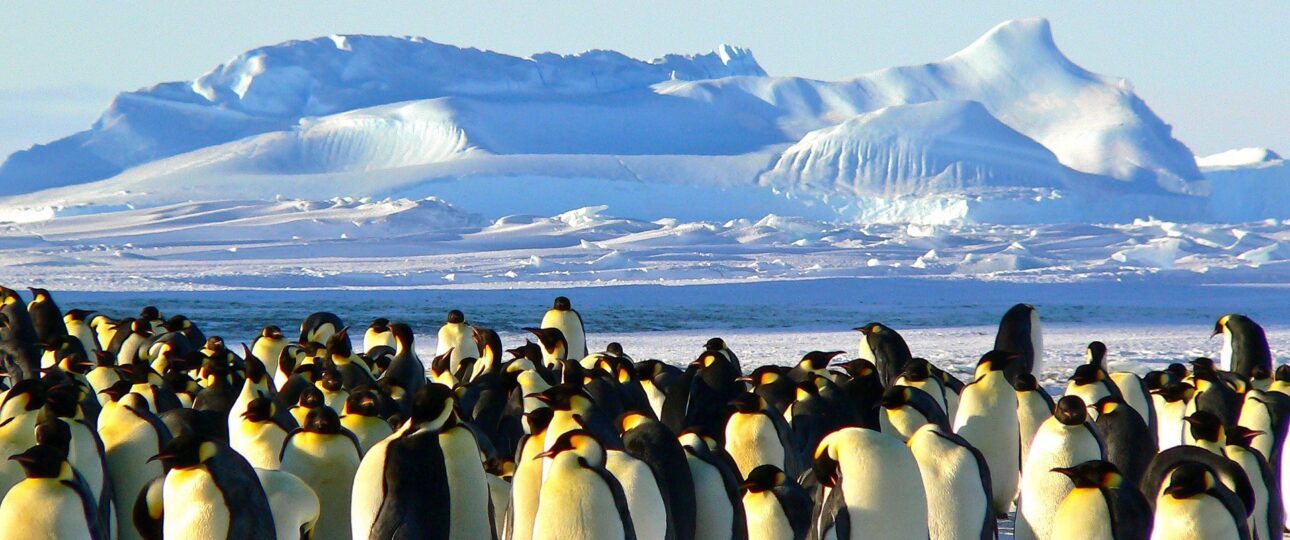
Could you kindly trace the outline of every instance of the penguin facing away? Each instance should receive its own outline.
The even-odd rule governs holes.
[[[1021,437],[1018,419],[1018,404],[1016,391],[1005,374],[1009,365],[1016,361],[1017,355],[1002,351],[993,351],[983,356],[978,365],[976,379],[964,388],[953,426],[955,432],[977,448],[985,457],[991,473],[992,507],[998,516],[1006,515],[1017,492]]]
[[[913,433],[907,442],[919,466],[928,503],[928,527],[932,538],[961,538],[992,539],[997,536],[997,524],[991,502],[990,472],[984,456],[961,437],[938,425],[926,424]]]
[[[160,454],[155,456],[168,470],[163,487],[164,535],[168,538],[189,538],[197,540],[219,540],[227,538],[274,538],[276,534],[268,499],[252,467],[236,452],[226,445],[200,436],[185,435],[173,439]]]
[[[1007,373],[1009,380],[1014,380],[1017,374],[1023,373],[1040,374],[1043,367],[1043,344],[1041,324],[1037,310],[1029,304],[1016,304],[1005,313],[1000,322],[994,346],[995,350],[1006,351],[1017,355],[1018,360],[1011,365]]]
[[[902,336],[894,330],[880,323],[872,322],[862,327],[856,328],[863,336],[860,342],[859,357],[873,363],[876,367],[884,388],[894,385],[896,380],[903,373],[905,366],[912,358],[909,348]]]
[[[1179,538],[1251,540],[1251,536],[1246,520],[1246,511],[1240,500],[1216,478],[1212,470],[1199,463],[1190,462],[1181,464],[1170,472],[1168,484],[1156,498],[1155,513],[1152,528],[1152,538],[1165,539]]]
[[[1219,318],[1214,327],[1213,335],[1223,334],[1223,344],[1220,359],[1220,369],[1230,371],[1248,379],[1256,368],[1261,368],[1266,372],[1272,372],[1272,359],[1265,332],[1262,327],[1246,316],[1239,314],[1226,314]]]
[[[1056,472],[1068,477],[1074,486],[1068,495],[1062,500],[1055,513],[1052,529],[1052,540],[1115,540],[1146,539],[1150,537],[1152,521],[1152,510],[1137,486],[1128,482],[1109,461],[1092,460],[1070,467],[1052,469]]]

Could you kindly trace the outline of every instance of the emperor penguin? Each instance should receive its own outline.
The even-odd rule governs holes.
[[[954,431],[979,450],[986,459],[991,473],[992,507],[997,515],[1001,516],[1007,513],[1017,492],[1021,437],[1018,419],[1018,402],[1016,392],[1005,373],[1008,366],[1017,361],[1017,355],[1003,351],[991,351],[982,357],[976,368],[976,378],[964,388],[953,426]]]
[[[449,363],[449,371],[455,373],[463,359],[472,358],[476,359],[480,357],[479,345],[475,342],[473,329],[466,321],[465,315],[459,310],[454,309],[448,313],[445,324],[439,329],[435,355],[439,356],[450,352]]]
[[[0,426],[0,459],[5,459],[0,465],[0,492],[5,492],[24,478],[24,473],[19,463],[7,460],[8,457],[18,454],[36,444],[35,429],[46,401],[46,393],[41,381],[28,379],[17,382],[4,396],[0,411],[4,419]]]
[[[351,492],[360,460],[360,447],[355,437],[341,426],[336,412],[327,407],[319,407],[309,411],[301,428],[293,432],[285,441],[280,455],[281,469],[300,478],[318,495],[321,509],[314,537],[323,540],[338,540],[350,538],[350,522]]]
[[[749,534],[749,540],[804,540],[810,529],[813,500],[799,484],[774,465],[766,464],[753,469],[741,486],[744,490],[743,501]]]
[[[506,518],[506,527],[501,537],[510,540],[531,540],[541,487],[543,470],[543,460],[538,456],[545,451],[545,439],[548,427],[553,415],[553,410],[547,407],[541,407],[525,414],[526,429],[527,433],[520,439],[516,451],[517,458],[515,471],[512,477],[511,501]]]
[[[113,506],[116,512],[120,538],[130,540],[142,538],[133,521],[132,514],[136,497],[151,479],[161,476],[164,471],[160,462],[150,461],[151,456],[157,455],[171,439],[171,432],[148,407],[146,400],[138,393],[126,393],[105,404],[99,416],[97,429],[104,446],[105,458],[113,495]]]
[[[903,441],[907,441],[918,429],[927,424],[935,424],[949,431],[949,422],[933,397],[921,389],[900,385],[890,387],[884,394],[879,412],[881,431],[894,436]]]
[[[377,392],[370,387],[360,386],[350,393],[344,406],[343,414],[340,418],[342,426],[354,434],[359,441],[361,450],[364,454],[377,443],[393,433],[393,429],[380,415],[380,397]]]
[[[821,517],[812,524],[823,529],[816,532],[818,539],[832,536],[843,539],[841,532],[828,525],[843,520],[850,525],[847,538],[921,539],[929,538],[927,499],[917,462],[911,450],[897,438],[870,429],[847,427],[825,436],[816,450],[813,472],[821,487],[822,501],[832,501],[819,509]]]
[[[796,452],[790,441],[790,428],[781,414],[769,409],[764,399],[754,393],[744,393],[730,402],[734,409],[725,426],[725,449],[734,459],[740,474],[744,479],[758,465],[771,464],[782,470],[797,471],[801,468],[796,459]]]
[[[1233,424],[1237,421],[1242,403],[1240,394],[1244,392],[1244,387],[1238,389],[1235,385],[1243,385],[1245,380],[1233,381],[1214,369],[1212,360],[1205,358],[1197,358],[1192,361],[1193,371],[1191,382],[1195,387],[1195,391],[1187,404],[1187,414],[1199,411],[1206,411],[1215,415],[1225,424]]]
[[[997,537],[997,524],[991,504],[991,488],[989,467],[983,455],[963,438],[936,424],[926,424],[913,433],[907,443],[917,462],[927,498],[929,532],[932,539],[991,539]]]
[[[621,450],[607,449],[605,467],[618,482],[622,489],[628,512],[631,516],[634,530],[634,535],[637,540],[665,540],[670,532],[676,532],[669,525],[667,509],[661,487],[649,466],[642,461]]]
[[[527,331],[535,335],[540,342],[541,360],[543,367],[549,370],[556,370],[566,360],[571,358],[568,347],[567,339],[559,328],[523,328]]]
[[[416,537],[429,536],[437,530],[446,530],[445,539],[488,539],[494,537],[491,500],[478,442],[470,428],[462,423],[458,415],[452,390],[440,384],[428,384],[414,396],[411,416],[398,431],[372,447],[365,456],[355,475],[352,491],[351,522],[353,537],[387,538],[397,531]]]
[[[509,512],[510,501],[512,497],[512,487],[511,483],[515,469],[515,463],[507,458],[492,458],[483,463],[487,474],[490,502],[493,508],[493,530],[498,538],[505,538],[506,516]]]
[[[318,496],[312,489],[295,475],[279,470],[255,468],[255,473],[267,497],[278,539],[311,538],[320,515],[320,504]]]
[[[662,492],[670,530],[667,536],[676,540],[692,540],[695,534],[696,518],[695,487],[684,450],[675,434],[660,422],[640,412],[627,412],[618,419],[624,451],[649,466]]]
[[[1018,401],[1018,420],[1021,439],[1021,462],[1024,463],[1034,436],[1043,422],[1051,417],[1054,406],[1053,398],[1040,386],[1032,374],[1024,373],[1018,375],[1014,382],[1014,386]]]
[[[1127,482],[1133,486],[1139,485],[1151,461],[1157,453],[1157,448],[1153,437],[1143,437],[1151,431],[1138,413],[1117,396],[1106,396],[1089,407],[1096,412],[1095,424],[1105,446],[1105,460],[1111,463]]]
[[[95,352],[101,350],[94,331],[89,325],[86,319],[93,314],[93,312],[79,309],[72,309],[64,313],[63,318],[63,322],[67,332],[71,336],[79,340],[87,353],[89,358],[94,358]]]
[[[276,469],[280,468],[280,454],[286,439],[295,426],[283,425],[277,412],[277,405],[273,400],[266,397],[260,397],[251,401],[244,412],[238,414],[237,423],[229,426],[229,446],[240,454],[255,468]]]
[[[289,343],[278,326],[268,325],[263,328],[260,335],[253,342],[248,355],[259,359],[270,378],[274,377],[278,372],[279,359]]]
[[[396,344],[392,333],[389,327],[391,320],[384,318],[377,318],[370,324],[368,329],[364,332],[363,352],[370,352],[377,347],[387,347],[394,348]]]
[[[1216,539],[1251,540],[1251,534],[1247,522],[1246,510],[1241,501],[1232,491],[1219,482],[1212,470],[1203,464],[1190,462],[1179,465],[1170,472],[1167,485],[1156,498],[1155,511],[1151,536],[1152,540],[1183,539]]]
[[[737,376],[742,375],[743,371],[740,361],[734,351],[730,349],[728,345],[723,338],[718,337],[714,337],[705,342],[704,351],[718,354],[725,358],[735,370]]]
[[[426,383],[426,367],[416,353],[413,332],[407,324],[401,323],[394,323],[390,327],[396,343],[396,352],[387,369],[381,376],[378,382],[384,382],[392,388],[391,395],[405,412],[411,405],[412,398]]]
[[[669,390],[660,420],[676,433],[694,426],[702,426],[708,434],[723,433],[729,413],[728,403],[747,391],[744,383],[737,380],[739,376],[737,369],[727,356],[719,352],[706,350],[687,367],[683,375]]]
[[[695,431],[685,431],[677,438],[686,453],[687,464],[694,484],[695,514],[694,539],[699,540],[744,540],[748,536],[746,518],[740,490],[740,479],[732,459],[712,440]]]
[[[52,539],[109,539],[108,534],[99,526],[95,499],[90,490],[59,450],[51,446],[35,445],[23,452],[7,457],[20,465],[25,478],[6,491],[0,506],[0,522],[6,525],[0,528],[0,540],[41,538]]]
[[[797,386],[794,380],[790,379],[782,366],[766,365],[754,369],[752,373],[738,379],[751,386],[751,391],[765,399],[772,408],[784,414],[796,398]]]
[[[1154,407],[1156,415],[1158,449],[1162,451],[1183,444],[1183,437],[1186,423],[1184,419],[1187,415],[1188,403],[1195,390],[1191,384],[1183,382],[1174,382],[1166,384],[1152,393]]]
[[[1290,365],[1282,364],[1276,368],[1273,374],[1273,379],[1269,385],[1268,390],[1281,393],[1290,397]]]
[[[912,359],[912,355],[903,337],[896,331],[881,323],[873,322],[861,327],[856,328],[862,335],[859,346],[859,357],[873,363],[884,388],[893,386],[897,378],[903,373],[906,364]]]
[[[1110,379],[1108,374],[1098,365],[1089,363],[1078,366],[1068,382],[1064,395],[1078,397],[1087,404],[1095,403],[1104,397],[1109,396],[1120,397],[1119,389]]]
[[[636,367],[637,375],[642,388],[645,393],[656,418],[662,419],[664,403],[666,399],[668,389],[682,374],[680,370],[661,361],[653,359],[637,362]]]
[[[825,376],[829,375],[828,368],[830,366],[832,359],[840,355],[844,354],[844,351],[832,351],[828,352],[820,351],[809,351],[786,375],[795,382],[801,382],[807,380],[813,376],[818,375]]]
[[[535,540],[566,540],[571,538],[622,539],[635,539],[635,528],[621,485],[606,468],[607,456],[605,449],[591,433],[583,430],[573,430],[563,434],[540,456],[552,462],[547,478],[543,481],[533,528]]]
[[[1213,329],[1213,335],[1223,334],[1223,341],[1219,369],[1230,371],[1248,379],[1256,367],[1271,372],[1273,367],[1270,349],[1263,328],[1245,315],[1237,314],[1226,314],[1219,318]]]
[[[1154,408],[1154,400],[1145,385],[1143,379],[1133,372],[1111,372],[1110,377],[1119,391],[1121,396],[1126,404],[1134,409],[1145,422],[1154,440],[1158,431],[1156,414]]]
[[[325,344],[331,336],[337,333],[346,326],[338,315],[327,312],[315,312],[302,321],[298,342],[302,344],[312,343]]]
[[[539,326],[544,329],[551,328],[558,329],[563,335],[568,348],[568,358],[575,359],[580,359],[588,355],[586,340],[585,327],[580,314],[572,307],[571,302],[567,297],[560,296],[555,299],[552,308],[545,313]]]
[[[1052,470],[1056,468],[1071,467],[1087,461],[1105,459],[1105,451],[1096,427],[1089,421],[1087,407],[1078,396],[1065,396],[1057,401],[1052,417],[1044,423],[1034,437],[1027,460],[1023,467],[1014,536],[1019,540],[1050,538],[1056,509],[1072,488],[1069,479]]]
[[[1254,493],[1254,505],[1248,509],[1250,513],[1248,523],[1253,538],[1274,538],[1282,532],[1285,521],[1278,476],[1261,453],[1250,446],[1258,433],[1241,426],[1230,426],[1226,432],[1226,444],[1223,449],[1223,455],[1239,465],[1249,480]]]
[[[80,406],[80,390],[70,385],[59,385],[48,390],[44,413],[45,419],[37,428],[36,435],[38,444],[44,444],[42,426],[47,423],[56,422],[61,423],[59,438],[64,439],[67,447],[67,460],[84,480],[95,500],[99,520],[105,532],[115,534],[113,519],[112,496],[103,444],[93,426],[87,422]]]
[[[1000,322],[995,342],[994,349],[1015,354],[1018,358],[1011,366],[1007,373],[1009,380],[1013,380],[1020,373],[1030,373],[1038,376],[1043,370],[1043,343],[1042,330],[1038,311],[1030,304],[1016,304],[1005,313]]]
[[[198,540],[221,540],[227,538],[276,538],[272,512],[263,488],[254,470],[241,455],[222,443],[199,436],[183,435],[173,439],[154,459],[160,460],[167,471],[163,486],[164,537],[169,538],[184,538]]]
[[[1287,429],[1290,424],[1290,396],[1273,391],[1250,389],[1245,396],[1237,424],[1248,429],[1254,434],[1250,446],[1259,451],[1270,463],[1277,463],[1283,450]]]
[[[1147,501],[1136,485],[1128,482],[1111,462],[1092,460],[1070,467],[1054,468],[1053,472],[1066,476],[1073,483],[1073,488],[1056,509],[1052,527],[1052,540],[1101,540],[1146,539],[1150,537],[1152,521],[1152,511]]]
[[[924,358],[913,358],[906,366],[904,371],[894,384],[916,388],[925,392],[932,397],[940,409],[947,418],[952,418],[952,410],[948,408],[948,399],[947,394],[953,395],[955,404],[957,405],[957,394],[947,389],[944,382],[933,370],[934,366]]]

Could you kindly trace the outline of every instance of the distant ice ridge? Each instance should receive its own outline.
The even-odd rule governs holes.
[[[608,205],[614,213],[647,220],[757,219],[769,213],[829,221],[948,223],[1124,222],[1149,217],[1174,221],[1243,221],[1290,217],[1290,205],[1277,205],[1280,184],[1248,180],[1243,167],[1221,178],[1199,170],[1196,159],[1122,79],[1093,74],[1075,65],[1057,49],[1047,20],[1025,19],[1001,23],[965,49],[936,63],[887,69],[837,82],[767,76],[748,50],[723,45],[713,53],[640,61],[609,51],[522,58],[413,38],[336,36],[279,44],[247,52],[192,81],[168,83],[121,95],[88,131],[11,155],[0,167],[0,221],[34,221],[59,216],[232,199],[364,197],[385,199],[437,197],[489,220],[516,213],[555,214],[586,206]],[[1243,154],[1212,163],[1283,163]]]

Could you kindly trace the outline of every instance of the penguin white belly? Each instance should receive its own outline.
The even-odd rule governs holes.
[[[230,433],[229,446],[240,454],[255,468],[276,469],[280,467],[280,452],[288,433],[271,421],[259,422],[250,422],[243,419]]]
[[[328,436],[314,433],[302,432],[296,434],[286,447],[282,458],[281,469],[297,476],[318,494],[321,511],[314,539],[319,540],[342,540],[350,538],[351,493],[355,476],[359,463],[359,456],[351,440],[344,436]]]
[[[358,438],[361,449],[364,455],[377,443],[392,434],[393,430],[386,421],[379,418],[351,414],[340,417],[342,426],[351,431]]]
[[[478,358],[481,354],[473,338],[473,332],[470,326],[464,323],[456,324],[450,323],[443,325],[438,334],[436,356],[441,355],[451,349],[452,353],[450,357],[450,371],[455,372],[463,359],[470,358]]]
[[[288,343],[286,339],[274,340],[263,338],[256,340],[252,349],[252,354],[264,365],[266,374],[274,374],[277,372],[279,360],[282,351]]]
[[[1254,495],[1255,504],[1248,519],[1248,527],[1253,537],[1261,539],[1274,539],[1273,530],[1279,525],[1268,523],[1268,510],[1270,499],[1269,489],[1277,486],[1268,486],[1263,482],[1262,468],[1256,456],[1250,451],[1242,447],[1225,447],[1227,457],[1241,466],[1250,482]]]
[[[1072,484],[1067,477],[1051,470],[1060,467],[1072,467],[1084,462],[1103,458],[1100,446],[1090,430],[1083,426],[1065,426],[1056,417],[1045,422],[1033,440],[1028,458],[1023,468],[1015,532],[1016,540],[1050,538],[1055,510],[1072,490]]]
[[[352,538],[367,538],[378,516],[385,494],[384,474],[387,448],[391,439],[387,438],[376,443],[364,455],[355,473],[351,495],[352,505],[350,509],[351,519]]]
[[[992,507],[998,515],[1008,511],[1016,494],[1020,467],[1020,429],[1018,421],[1016,392],[1000,372],[991,372],[977,382],[965,387],[954,424],[954,430],[982,453],[989,467],[992,486]]]
[[[764,491],[759,493],[747,492],[743,498],[747,524],[748,540],[793,540],[794,534],[791,525],[772,491]]]
[[[173,469],[166,476],[163,491],[165,500],[164,537],[197,540],[222,540],[228,537],[231,514],[213,478],[202,466],[186,470]]]
[[[1223,342],[1220,357],[1219,370],[1231,371],[1233,350],[1232,335],[1225,325],[1222,332]]]
[[[1231,515],[1219,500],[1206,494],[1180,500],[1165,495],[1158,499],[1152,529],[1151,540],[1159,540],[1233,539],[1238,538],[1238,529]]]
[[[643,462],[621,451],[611,450],[607,453],[606,468],[612,473],[622,486],[634,527],[637,540],[661,540],[666,537],[667,525],[667,516],[661,492],[650,468]]]
[[[76,321],[65,325],[69,334],[81,342],[90,360],[93,360],[95,351],[99,350],[99,346],[95,340],[94,333],[85,325],[80,321]]]
[[[1020,458],[1023,463],[1028,455],[1030,446],[1034,436],[1040,427],[1051,415],[1051,409],[1043,398],[1035,392],[1043,392],[1043,389],[1029,392],[1018,392],[1018,418],[1021,446],[1021,453]]]
[[[122,539],[141,539],[133,524],[133,510],[135,498],[147,482],[164,473],[159,461],[147,461],[157,454],[160,446],[156,431],[144,420],[136,416],[122,405],[110,404],[101,411],[99,419],[99,434],[104,445],[109,478],[113,486],[113,504]]]
[[[89,526],[80,497],[57,479],[26,479],[9,490],[0,503],[0,523],[5,524],[0,529],[0,540],[41,540],[90,539]]]
[[[1073,382],[1068,383],[1063,396],[1076,396],[1081,398],[1085,404],[1094,404],[1104,397],[1111,394],[1104,384],[1100,383],[1093,383],[1080,385]]]
[[[384,346],[392,348],[396,348],[396,341],[392,332],[388,331],[382,332],[375,332],[370,329],[364,334],[363,349],[364,352],[369,352],[375,347],[380,346]]]
[[[929,539],[927,501],[917,463],[908,447],[892,436],[869,430],[849,428],[858,440],[853,452],[839,455],[840,478],[844,499],[850,519],[852,539],[867,538],[923,540]]]
[[[556,411],[553,415],[545,432],[543,452],[549,450],[560,436],[569,431],[577,429],[581,429],[582,426],[570,411]],[[543,470],[542,477],[544,482],[548,474],[552,461],[550,458],[542,458]]]
[[[1111,526],[1111,517],[1108,504],[1099,489],[1081,488],[1073,490],[1061,503],[1054,515],[1051,540],[1115,540]]]
[[[1267,407],[1261,403],[1251,398],[1265,395],[1263,391],[1251,390],[1247,394],[1238,419],[1237,424],[1259,433],[1250,443],[1251,447],[1257,449],[1265,456],[1271,456],[1275,440],[1276,430]]]
[[[75,470],[81,474],[89,488],[92,496],[97,504],[111,504],[110,498],[100,501],[100,495],[105,494],[106,472],[103,468],[103,464],[96,439],[96,435],[84,424],[71,420],[68,424],[72,435],[72,440],[69,447],[68,460]]]
[[[1162,451],[1183,444],[1183,435],[1186,424],[1184,420],[1187,403],[1182,400],[1169,402],[1157,396],[1156,401],[1158,440],[1159,450]]]
[[[439,434],[439,442],[443,451],[445,467],[451,495],[451,510],[450,539],[455,540],[480,539],[487,540],[493,538],[489,514],[489,493],[487,475],[484,470],[477,441],[469,429],[463,426],[457,426]]]
[[[725,448],[737,465],[741,477],[746,477],[756,467],[765,464],[771,464],[783,470],[784,466],[785,452],[774,424],[764,413],[749,414],[737,413],[730,416],[727,424]]]
[[[932,432],[930,428],[924,428],[915,433],[909,443],[919,467],[927,499],[929,532],[932,539],[979,538],[986,514],[992,515],[989,498],[981,481],[981,477],[976,459],[969,449],[960,446]]]
[[[1129,372],[1115,372],[1110,374],[1110,378],[1120,392],[1126,404],[1133,408],[1145,422],[1150,423],[1152,408],[1151,397],[1144,392],[1141,380],[1136,374]]]
[[[509,503],[511,496],[511,484],[502,478],[489,474],[488,479],[489,496],[494,510],[493,515],[493,528],[501,539],[505,525],[505,517],[509,510]]]
[[[555,457],[551,466],[548,478],[543,483],[539,499],[539,505],[533,529],[534,540],[562,540],[583,539],[612,540],[625,538],[625,530],[611,490],[602,477],[594,471],[583,468],[578,462],[578,456],[567,452]]]
[[[319,518],[320,506],[318,497],[309,486],[294,475],[281,471],[256,468],[255,472],[267,496],[278,539],[288,539],[299,538],[303,530],[311,530]]]
[[[557,328],[563,333],[568,347],[567,355],[569,359],[583,359],[588,353],[582,322],[579,315],[574,311],[561,311],[552,309],[546,312],[541,323],[541,328]]]
[[[512,478],[510,513],[508,519],[509,540],[530,540],[532,536],[534,521],[537,512],[542,480],[543,460],[537,460],[536,456],[543,451],[543,433],[529,436],[519,452],[519,459],[516,464],[516,470]]]
[[[666,398],[665,394],[654,384],[652,380],[646,379],[641,381],[641,385],[645,392],[651,408],[655,413],[656,417],[661,418],[663,406]]]
[[[120,379],[118,372],[115,369],[107,367],[96,367],[86,374],[86,379],[97,396],[100,406],[110,400],[108,394],[98,394],[98,392],[109,387]]]
[[[728,494],[725,489],[720,472],[714,467],[687,452],[687,459],[696,491],[696,517],[695,540],[729,540],[734,532],[732,527],[735,514]]]
[[[1034,356],[1032,368],[1030,372],[1039,379],[1044,366],[1044,345],[1041,321],[1037,310],[1030,311],[1030,318],[1031,342]]]

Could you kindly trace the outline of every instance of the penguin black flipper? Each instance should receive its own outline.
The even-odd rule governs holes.
[[[785,465],[784,472],[791,478],[795,478],[804,470],[809,467],[809,461],[803,461],[802,451],[798,448],[793,436],[792,428],[785,419],[783,415],[771,410],[763,411],[773,425],[784,452]]]
[[[851,538],[849,516],[845,500],[841,489],[833,488],[826,488],[821,485],[815,496],[814,512],[807,540],[823,540],[827,538]]]
[[[801,486],[791,479],[787,479],[784,483],[774,488],[773,492],[787,519],[793,532],[793,540],[804,540],[810,530],[813,507],[813,500]]]
[[[1105,500],[1113,502],[1110,506],[1110,519],[1113,532],[1117,534],[1116,540],[1120,540],[1122,533],[1124,539],[1145,539],[1150,537],[1150,532],[1153,526],[1153,517],[1151,505],[1143,494],[1133,485],[1126,483],[1117,488],[1111,488],[1103,487],[1099,488]]]
[[[671,523],[677,530],[674,537],[679,540],[692,540],[696,521],[695,510],[696,504],[694,483],[687,461],[685,451],[674,434],[658,421],[648,420],[624,432],[622,437],[624,449],[629,455],[646,463],[651,469],[658,485],[664,490],[664,502]]]
[[[164,535],[164,520],[163,491],[165,472],[148,482],[136,497],[134,506],[132,510],[132,521],[136,529],[145,540],[162,540]]]
[[[1246,508],[1253,508],[1248,504],[1244,503],[1240,497],[1220,482],[1205,493],[1218,499],[1233,517],[1237,531],[1237,540],[1252,540],[1253,536],[1249,528],[1248,516],[1251,512]],[[1278,523],[1272,525],[1282,525]]]
[[[442,448],[439,443],[438,433],[420,430],[404,435],[389,443],[386,449],[385,464],[383,476],[384,497],[368,538],[375,540],[411,539],[448,540],[451,515],[449,486]]]
[[[1156,493],[1160,493],[1161,488],[1168,480],[1169,473],[1178,466],[1187,462],[1193,462],[1206,466],[1219,478],[1231,481],[1236,486],[1231,491],[1235,494],[1238,503],[1243,504],[1245,508],[1253,509],[1255,498],[1253,488],[1248,477],[1240,465],[1230,459],[1199,447],[1187,445],[1171,447],[1159,453],[1151,462],[1143,476],[1140,488],[1154,511]],[[1246,510],[1245,515],[1250,515]]]
[[[276,532],[267,496],[254,470],[247,460],[225,443],[220,443],[219,450],[213,458],[206,462],[210,475],[223,497],[224,502],[230,514],[228,538],[275,538]]]
[[[624,540],[636,540],[635,529],[624,492],[621,485],[615,476],[606,469],[592,466],[582,457],[578,457],[579,465],[599,475],[611,491],[616,507],[624,529]]]
[[[732,533],[732,539],[743,540],[747,538],[747,525],[745,512],[742,502],[742,488],[737,466],[727,452],[721,449],[691,453],[716,469],[720,475],[734,513]]]
[[[168,426],[163,422],[159,416],[146,409],[141,410],[129,405],[121,405],[127,408],[131,413],[149,423],[158,435],[158,451],[167,445],[174,436]]]
[[[691,390],[699,368],[691,364],[675,382],[665,390],[665,397],[660,420],[675,433],[680,433],[690,426],[686,425],[686,420],[688,405],[691,395]]]
[[[83,514],[86,520],[91,540],[108,540],[105,530],[107,524],[102,521],[97,506],[97,494],[93,494],[88,484],[79,472],[74,472],[73,478],[69,480],[61,480],[60,483],[77,493],[81,501]]]

